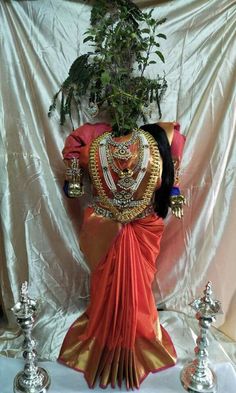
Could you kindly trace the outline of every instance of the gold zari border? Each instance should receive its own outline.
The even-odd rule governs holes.
[[[84,373],[85,378],[90,388],[94,388],[98,381],[101,388],[105,388],[110,384],[113,389],[117,385],[121,388],[123,380],[127,389],[139,388],[140,384],[147,375],[151,372],[155,372],[168,367],[175,365],[176,361],[176,353],[171,340],[167,332],[158,324],[157,336],[152,338],[143,337],[137,337],[132,348],[127,348],[120,346],[116,346],[112,348],[100,345],[99,341],[96,337],[91,337],[85,340],[80,340],[80,336],[86,331],[88,322],[87,314],[84,314],[76,320],[68,332],[60,352],[59,361],[74,369]]]

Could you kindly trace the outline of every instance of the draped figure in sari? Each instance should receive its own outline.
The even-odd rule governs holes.
[[[66,141],[63,154],[67,170],[73,178],[73,167],[80,180],[71,185],[66,184],[66,193],[73,197],[73,187],[81,186],[81,170],[84,176],[88,174],[92,185],[93,199],[91,204],[85,209],[80,234],[80,247],[91,272],[90,304],[88,308],[72,325],[66,335],[60,351],[59,361],[76,370],[83,372],[89,387],[93,388],[98,380],[102,388],[106,388],[109,384],[113,387],[122,385],[122,380],[128,389],[139,388],[140,384],[149,373],[158,371],[175,365],[177,359],[176,352],[171,339],[160,323],[151,286],[157,270],[156,259],[160,250],[160,243],[164,228],[163,218],[167,213],[167,208],[158,210],[159,192],[165,182],[166,170],[166,154],[172,156],[175,168],[175,181],[173,166],[168,187],[174,190],[174,199],[178,185],[178,169],[182,154],[185,138],[179,133],[179,123],[162,123],[146,126],[119,137],[114,137],[110,125],[105,123],[83,125],[69,135]],[[158,141],[158,136],[161,132],[167,147],[167,153]],[[175,206],[175,215],[180,218],[183,213]],[[74,166],[75,162],[80,165]]]

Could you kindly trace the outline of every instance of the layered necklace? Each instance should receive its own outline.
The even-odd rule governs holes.
[[[134,195],[143,179],[146,173],[150,157],[150,152],[148,143],[145,135],[135,130],[130,140],[123,142],[117,142],[113,140],[111,134],[106,135],[100,142],[99,147],[99,156],[105,182],[107,186],[113,195],[113,204],[118,207],[122,208],[138,205],[140,201],[134,200]],[[137,142],[139,143],[139,157],[136,164],[132,169],[130,168],[121,169],[115,164],[115,159],[128,161],[132,156],[130,148],[132,144]],[[116,185],[114,181],[111,170],[117,174],[119,178]]]
[[[130,221],[144,210],[149,205],[158,180],[160,177],[160,156],[156,141],[149,133],[141,130],[134,130],[131,137],[128,141],[118,142],[113,139],[111,133],[106,133],[97,138],[92,144],[90,150],[90,174],[98,195],[94,200],[109,210],[119,222],[126,222]],[[146,174],[150,164],[150,173],[145,190],[141,199],[135,199],[135,194]],[[133,166],[129,165],[128,161],[133,157],[131,147],[134,143],[138,143],[137,154],[137,159]],[[113,197],[109,197],[102,183],[103,179],[112,196]],[[114,182],[114,174],[118,175],[118,180]],[[102,169],[102,175],[100,174],[99,167]],[[121,163],[122,170],[117,164]],[[128,165],[124,168],[125,161]]]

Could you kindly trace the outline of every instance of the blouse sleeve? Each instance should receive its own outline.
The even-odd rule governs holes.
[[[80,135],[80,129],[77,129],[66,138],[64,147],[62,153],[64,160],[70,160],[74,158],[79,158],[80,152],[81,147],[85,145]]]
[[[64,147],[62,153],[66,167],[66,179],[64,185],[64,190],[65,194],[69,197],[77,197],[82,196],[84,192],[83,187],[82,181],[83,173],[81,166],[83,167],[83,162],[80,161],[80,155],[82,159],[83,155],[81,153],[83,148],[87,149],[86,146],[89,147],[89,144],[97,137],[103,133],[111,130],[111,126],[105,123],[100,123],[92,124],[86,123],[71,133],[66,139]]]
[[[103,133],[107,131],[111,131],[111,126],[106,123],[98,123],[94,124],[86,123],[78,128],[69,135],[66,139],[63,151],[62,152],[63,158],[66,160],[70,160],[74,158],[79,158],[81,148],[89,144],[97,137]]]

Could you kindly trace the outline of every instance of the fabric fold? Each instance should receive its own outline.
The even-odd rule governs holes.
[[[98,381],[100,387],[105,388],[110,384],[113,389],[117,386],[121,387],[123,380],[127,389],[139,388],[140,384],[147,376],[150,372],[154,373],[175,365],[176,361],[176,353],[174,347],[168,334],[162,326],[161,328],[162,341],[156,337],[150,340],[141,337],[136,339],[132,349],[126,348],[119,346],[110,349],[106,346],[102,347],[96,338],[89,338],[83,341],[78,340],[78,336],[86,330],[88,323],[88,317],[85,313],[72,325],[65,338],[59,359],[60,362],[78,371],[83,372],[89,388],[94,388]]]
[[[61,349],[59,360],[69,366],[84,373],[89,387],[94,387],[98,380],[101,387],[106,387],[109,383],[113,387],[117,385],[121,386],[123,379],[128,389],[138,388],[141,382],[150,372],[154,372],[166,367],[174,366],[176,359],[176,353],[171,340],[167,333],[160,325],[151,286],[156,271],[155,260],[159,252],[160,242],[164,228],[163,220],[154,214],[124,225],[111,245],[107,254],[94,269],[91,276],[91,301],[88,310],[71,327],[66,336]]]

